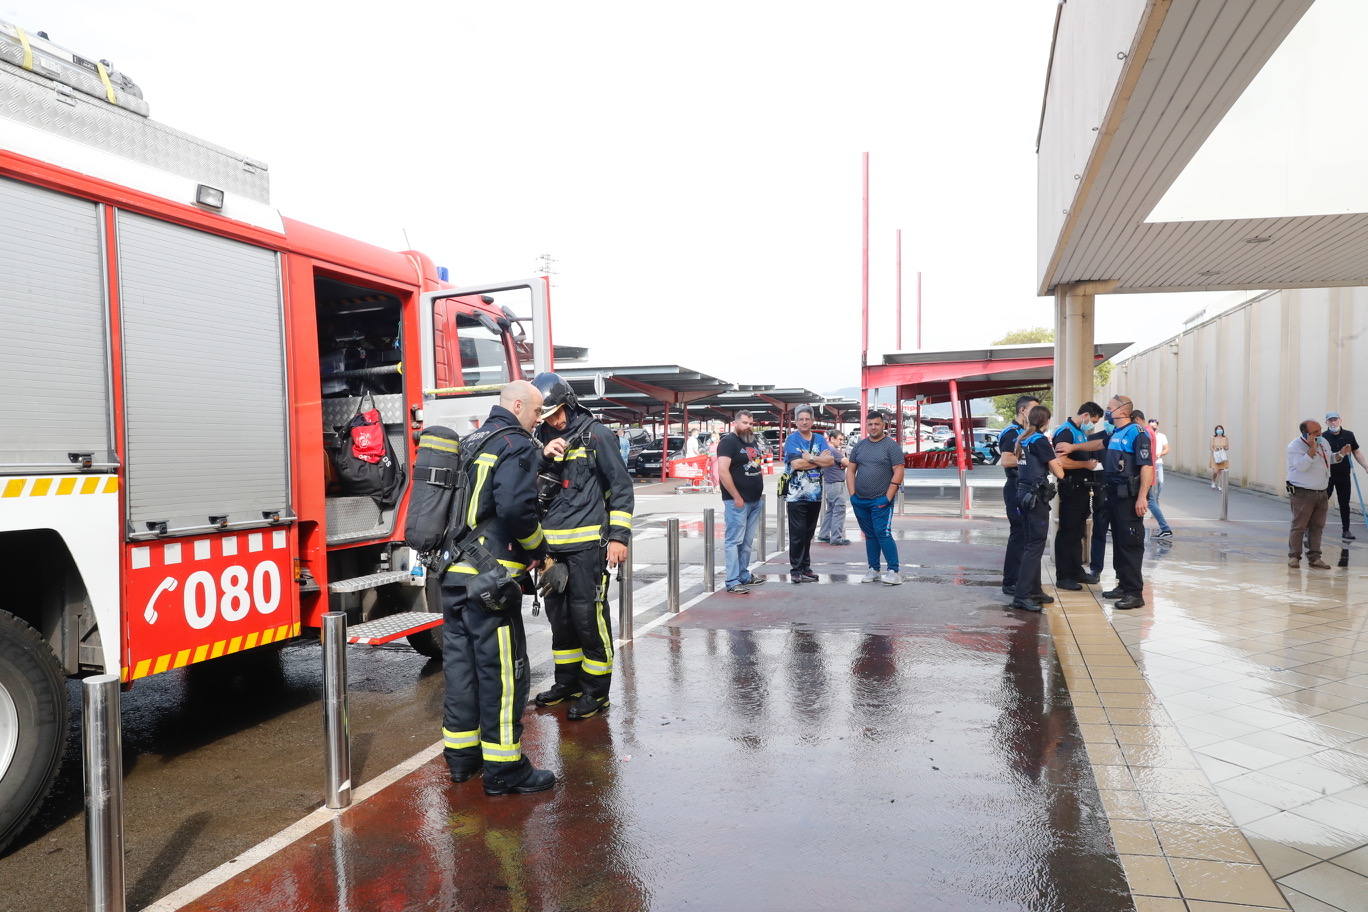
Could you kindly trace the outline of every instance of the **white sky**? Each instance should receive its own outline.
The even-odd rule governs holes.
[[[0,16],[86,56],[107,58],[142,87],[156,119],[269,163],[274,203],[284,214],[394,249],[406,247],[403,231],[462,285],[529,275],[543,252],[556,257],[555,334],[559,343],[589,345],[594,364],[681,363],[737,382],[805,386],[824,392],[858,383],[860,316],[860,154],[872,154],[872,351],[893,349],[894,230],[903,228],[905,348],[912,348],[915,271],[924,271],[924,344],[931,349],[984,345],[1009,330],[1053,323],[1052,300],[1035,297],[1035,137],[1056,0],[985,0],[975,3],[696,2],[686,5],[598,2],[307,4],[245,0],[213,4],[166,0],[0,0]],[[1204,296],[1111,297],[1098,303],[1098,341],[1157,342],[1205,304]]]

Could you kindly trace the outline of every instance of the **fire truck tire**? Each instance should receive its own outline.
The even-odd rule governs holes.
[[[408,642],[413,649],[422,655],[439,660],[442,658],[442,627],[436,627],[413,634],[407,637]]]
[[[35,629],[9,612],[0,611],[0,854],[16,838],[39,809],[55,781],[64,756],[68,720],[66,691],[62,669],[45,641]]]

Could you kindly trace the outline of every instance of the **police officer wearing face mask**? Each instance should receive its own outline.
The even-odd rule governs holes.
[[[1002,592],[1014,596],[1025,544],[1026,528],[1019,508],[1018,495],[1018,459],[1015,453],[1018,440],[1025,431],[1027,419],[1031,408],[1040,404],[1040,400],[1035,396],[1023,395],[1016,401],[1015,420],[1004,429],[999,436],[1000,463],[1005,470],[1006,478],[1003,489],[1003,498],[1010,529],[1006,552],[1004,556]]]
[[[1091,507],[1095,460],[1079,461],[1061,457],[1065,473],[1059,485],[1059,519],[1055,542],[1055,559],[1058,589],[1081,590],[1083,580],[1091,579],[1083,566],[1082,553],[1086,523]],[[1093,434],[1104,411],[1096,402],[1087,402],[1079,407],[1077,414],[1058,428],[1052,439],[1053,443],[1085,444],[1091,439],[1101,439],[1103,434]]]
[[[1113,539],[1113,560],[1118,579],[1117,587],[1102,594],[1104,598],[1118,600],[1114,607],[1118,609],[1134,609],[1144,605],[1142,570],[1144,539],[1143,521],[1147,510],[1148,493],[1154,479],[1153,454],[1149,436],[1142,427],[1131,420],[1132,402],[1127,396],[1117,395],[1110,400],[1104,417],[1115,429],[1101,440],[1082,444],[1058,443],[1055,450],[1063,456],[1079,451],[1103,450],[1104,481]]]
[[[1342,538],[1347,541],[1356,539],[1350,528],[1350,496],[1352,463],[1347,458],[1330,465],[1330,490],[1337,496],[1342,528]],[[1344,428],[1339,412],[1330,411],[1325,415],[1326,427],[1322,435],[1332,452],[1350,455],[1368,470],[1368,465],[1353,432]]]

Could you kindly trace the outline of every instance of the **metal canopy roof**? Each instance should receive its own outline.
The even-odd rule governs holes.
[[[558,373],[570,382],[581,402],[590,409],[616,415],[629,415],[640,417],[663,411],[666,406],[679,407],[733,388],[731,383],[680,365],[578,367],[558,369]],[[603,384],[603,396],[596,395],[596,387],[600,377]]]
[[[897,387],[902,399],[921,396],[924,403],[950,401],[950,382],[955,380],[959,399],[978,398],[1044,389],[1053,382],[1054,344],[1037,344],[935,352],[901,352],[886,354],[881,365],[871,365],[865,369],[865,388]],[[1128,347],[1131,343],[1101,343],[1094,347],[1094,363],[1102,363]]]
[[[1104,4],[1091,20],[1083,4],[1060,4],[1039,144],[1039,293],[1048,295],[1058,284],[1090,281],[1115,282],[1114,292],[1184,291],[1368,285],[1368,213],[1154,223],[1146,218],[1309,7],[1313,0],[1242,0],[1228,3],[1174,0],[1170,3]],[[1107,64],[1095,47],[1115,39],[1123,64]]]

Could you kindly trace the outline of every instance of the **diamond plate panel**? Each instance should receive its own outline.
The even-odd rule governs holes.
[[[341,397],[322,400],[324,427],[327,431],[346,424],[353,416],[360,401],[360,397]],[[388,424],[405,424],[407,420],[405,403],[403,394],[387,394],[373,397],[381,416],[382,423]],[[396,442],[396,453],[400,450]]]
[[[269,175],[266,165],[86,95],[49,78],[25,70],[0,56],[0,117],[22,123],[77,142],[265,204],[269,203]],[[0,51],[8,45],[0,41]]]
[[[441,625],[443,621],[441,614],[426,612],[403,612],[353,626],[347,627],[347,641],[352,644],[377,645],[392,641],[400,637]]]

